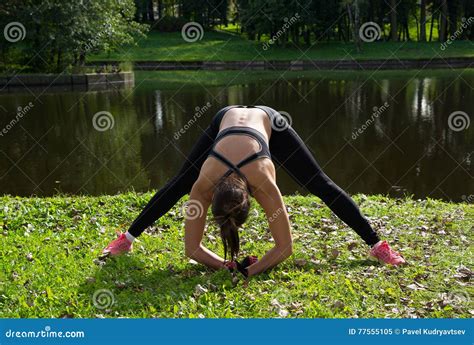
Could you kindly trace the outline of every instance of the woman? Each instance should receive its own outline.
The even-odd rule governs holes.
[[[156,193],[125,234],[121,234],[104,249],[105,254],[116,255],[131,250],[133,240],[155,221],[171,209],[182,196],[190,192],[189,209],[197,205],[199,210],[197,215],[185,217],[185,250],[187,256],[207,266],[217,269],[238,269],[247,276],[258,274],[280,263],[292,254],[292,240],[288,215],[280,192],[276,182],[274,161],[285,169],[298,183],[323,200],[338,217],[357,232],[362,239],[371,247],[370,254],[382,262],[397,265],[402,264],[406,261],[388,246],[387,241],[381,241],[352,199],[324,174],[305,144],[280,113],[266,106],[239,106],[227,106],[218,112],[195,146],[178,174]],[[254,257],[249,257],[241,263],[234,261],[239,251],[238,229],[246,221],[250,206],[250,194],[264,209],[275,244],[259,261]],[[210,205],[216,222],[220,228],[225,255],[229,254],[230,261],[225,260],[201,245],[206,219],[207,211]]]

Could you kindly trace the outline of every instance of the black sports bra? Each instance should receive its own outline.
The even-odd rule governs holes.
[[[271,158],[270,150],[262,134],[254,128],[238,126],[233,126],[224,129],[218,134],[208,155],[214,157],[229,167],[229,170],[222,177],[226,177],[234,172],[244,179],[250,192],[250,186],[246,177],[241,171],[240,168],[260,158]],[[258,141],[261,147],[259,151],[248,156],[236,164],[233,163],[221,154],[215,151],[215,147],[220,140],[229,135],[246,135],[251,137]]]

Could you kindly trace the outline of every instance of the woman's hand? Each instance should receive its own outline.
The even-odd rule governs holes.
[[[224,263],[224,267],[231,272],[233,272],[237,269],[237,265],[236,261],[227,261]]]
[[[244,258],[244,259],[241,263],[241,264],[243,267],[247,267],[251,265],[252,265],[258,261],[258,257],[256,256],[248,256]]]
[[[251,264],[252,265],[258,261],[258,257],[256,256],[246,256],[242,262],[234,261],[228,261],[224,263],[225,268],[231,272],[232,273],[236,270],[237,270],[243,275],[247,278],[249,276],[248,272],[248,268]]]
[[[292,253],[293,248],[292,243],[291,229],[288,214],[280,192],[275,182],[269,180],[260,185],[260,189],[254,193],[254,196],[264,210],[268,220],[270,231],[274,240],[275,246],[270,250],[257,262],[247,267],[249,276],[258,274],[275,266],[289,257]]]

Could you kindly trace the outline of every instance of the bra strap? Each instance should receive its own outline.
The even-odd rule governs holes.
[[[247,189],[252,196],[251,188],[248,180],[246,176],[240,171],[239,166],[242,163],[240,162],[237,166],[231,162],[225,157],[217,152],[213,150],[208,154],[215,157],[223,163],[229,167],[229,169],[223,176],[223,177],[227,177],[233,173],[234,172],[242,178],[245,182]]]
[[[264,156],[260,154],[262,151],[260,151],[251,155],[239,162],[236,166],[238,168],[240,168],[253,161],[254,160],[259,159],[259,158]]]

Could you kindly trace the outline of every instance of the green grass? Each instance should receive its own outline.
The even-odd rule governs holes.
[[[267,50],[263,50],[263,42],[259,43],[247,40],[239,36],[221,32],[205,32],[202,40],[192,43],[185,42],[180,33],[162,33],[151,31],[147,38],[139,40],[137,46],[124,46],[115,53],[90,56],[88,61],[101,60],[142,61],[197,61],[270,60],[303,60],[312,59],[323,60],[346,59],[366,59],[409,58],[407,59],[442,57],[474,57],[473,43],[468,41],[455,41],[444,50],[440,50],[440,42],[421,43],[415,42],[386,42],[364,43],[362,53],[357,53],[353,43],[332,42],[328,43],[322,42],[314,45],[310,48],[304,46],[298,47],[284,47],[273,45]]]
[[[380,234],[403,253],[410,265],[400,268],[383,266],[367,259],[367,248],[357,235],[334,217],[318,198],[297,196],[286,198],[292,223],[296,251],[292,257],[271,271],[252,278],[246,286],[241,279],[234,285],[227,271],[214,272],[187,260],[183,254],[183,220],[179,204],[142,236],[133,253],[105,262],[95,260],[103,247],[114,237],[114,229],[121,225],[130,223],[153,194],[128,193],[115,196],[85,197],[60,196],[47,198],[0,197],[0,224],[2,228],[0,254],[0,317],[280,317],[471,317],[473,288],[463,266],[472,267],[472,253],[474,205],[456,204],[432,200],[390,199],[385,197],[360,195],[355,198]],[[262,210],[256,208],[241,233],[242,255],[253,254],[261,257],[272,245]],[[104,288],[113,293],[114,303],[103,309],[94,305],[93,294]],[[203,240],[208,247],[221,254],[222,250],[216,227],[210,225]]]
[[[229,23],[226,25],[221,24],[215,27],[217,31],[225,32],[240,35],[240,29],[241,31],[240,25],[236,24]],[[418,23],[413,19],[411,19],[409,27],[410,35],[410,39],[417,40],[417,31]],[[386,23],[382,29],[385,33],[385,37],[390,35],[390,25]],[[434,27],[432,40],[437,40],[439,36],[438,35],[438,29]],[[429,39],[429,33],[430,27],[428,24],[426,25],[427,39]]]
[[[474,68],[461,70],[460,68],[455,70],[449,69],[401,70],[359,71],[332,71],[328,70],[322,71],[255,71],[251,70],[241,71],[232,70],[212,71],[205,70],[189,71],[135,71],[135,86],[141,90],[149,89],[154,90],[193,88],[197,86],[202,87],[202,85],[209,87],[225,86],[257,82],[268,81],[272,83],[279,79],[284,80],[301,79],[322,80],[326,79],[335,80],[365,80],[373,78],[378,80],[385,79],[395,80],[398,79],[422,78],[426,77],[431,78],[452,78],[459,75],[466,79],[474,76]]]

